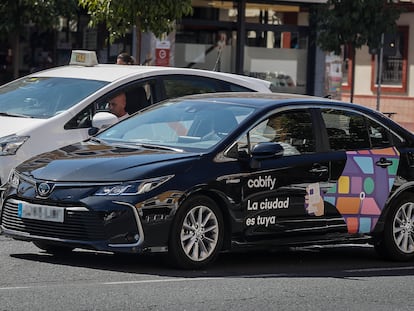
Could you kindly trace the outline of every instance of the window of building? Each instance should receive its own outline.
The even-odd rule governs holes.
[[[238,13],[237,7],[237,3],[233,1],[222,1],[200,0],[192,0],[191,2],[193,9],[193,14],[189,17],[190,19],[220,21],[229,21],[236,22]]]
[[[393,34],[386,34],[384,37],[384,42],[382,66],[380,66],[380,58],[378,53],[372,57],[371,88],[374,92],[377,90],[379,85],[381,85],[381,91],[384,92],[398,92],[396,93],[406,92],[407,88],[407,75],[408,41],[408,26],[400,26],[397,33]],[[379,72],[381,67],[382,67],[381,73]]]

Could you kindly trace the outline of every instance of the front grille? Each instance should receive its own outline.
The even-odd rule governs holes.
[[[65,219],[63,223],[36,220],[32,219],[23,219],[18,216],[18,207],[16,202],[6,201],[3,206],[2,217],[2,226],[6,229],[27,233],[39,236],[63,239],[89,241],[106,239],[102,218],[99,212],[87,211],[65,211]]]

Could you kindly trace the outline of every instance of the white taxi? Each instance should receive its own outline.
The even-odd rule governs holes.
[[[105,111],[109,99],[120,91],[125,92],[127,101],[127,111],[131,114],[147,106],[165,99],[198,93],[253,91],[271,93],[270,82],[239,75],[203,70],[169,67],[133,66],[125,66],[113,64],[98,64],[95,52],[78,50],[72,52],[70,64],[34,73],[11,82],[0,87],[0,185],[5,183],[11,169],[20,163],[38,154],[56,149],[88,138],[95,114],[101,110]],[[106,126],[109,119],[104,117],[100,123],[95,119],[94,125]]]

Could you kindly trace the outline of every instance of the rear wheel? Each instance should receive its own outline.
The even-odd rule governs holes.
[[[375,248],[379,254],[388,259],[399,261],[406,261],[414,258],[414,195],[410,194],[405,194],[393,204],[387,217],[382,236]]]
[[[215,259],[222,247],[224,230],[222,213],[215,202],[206,196],[194,196],[186,201],[179,209],[173,224],[169,244],[169,255],[175,265],[181,268],[192,269],[198,269],[204,267]]]
[[[74,248],[57,245],[51,243],[45,242],[36,241],[32,243],[34,244],[34,245],[50,254],[59,255],[70,253]]]

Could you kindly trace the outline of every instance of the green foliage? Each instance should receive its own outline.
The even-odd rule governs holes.
[[[66,1],[58,0],[2,0],[0,3],[0,13],[1,17],[0,22],[0,35],[7,35],[15,33],[20,33],[24,26],[31,22],[41,29],[47,29],[57,25],[59,16],[71,17],[75,15],[78,7],[76,0],[64,0]]]
[[[158,37],[165,33],[172,31],[174,21],[179,20],[182,16],[187,15],[192,13],[191,0],[98,0],[78,0],[80,6],[86,9],[91,17],[91,26],[96,26],[104,22],[109,32],[110,39],[113,43],[113,39],[123,37],[135,24],[141,32],[149,31],[153,32]]]
[[[381,33],[390,33],[396,30],[396,21],[402,12],[392,2],[381,0],[328,0],[326,4],[317,8],[316,21],[315,20],[317,35],[317,43],[322,50],[334,52],[339,55],[341,50],[341,45],[350,45],[356,48],[360,48],[364,45],[368,45],[371,48],[379,48]]]

